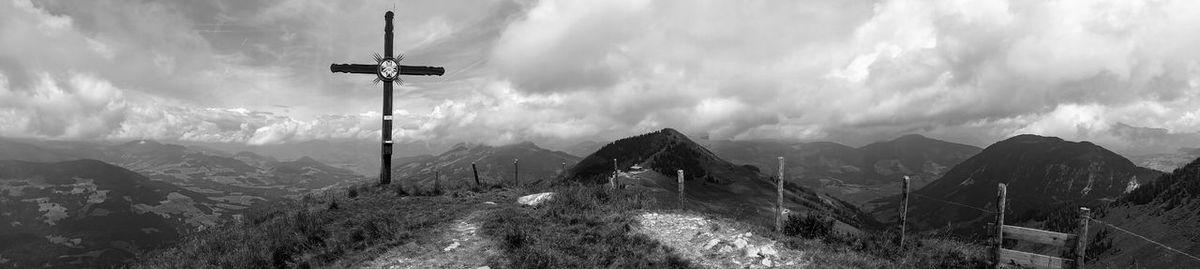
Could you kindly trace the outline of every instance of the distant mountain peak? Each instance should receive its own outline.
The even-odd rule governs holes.
[[[501,147],[509,147],[528,148],[541,148],[533,142],[529,141],[521,141],[523,142],[519,142],[503,146]]]
[[[659,133],[670,136],[676,138],[682,138],[690,140],[687,136],[680,132],[672,128],[665,128],[657,132]]]
[[[895,141],[906,140],[928,140],[929,138],[920,134],[914,134],[916,133],[912,134],[907,134],[894,139]]]
[[[257,157],[261,157],[261,155],[252,152],[246,151],[241,151],[236,153],[235,152],[234,156],[238,156]]]
[[[162,144],[154,140],[148,139],[139,139],[137,140],[133,140],[124,144],[125,145],[137,145],[142,146],[149,145],[153,146],[154,145],[162,145]]]
[[[1062,139],[1057,137],[1034,135],[1036,134],[1021,134],[999,142],[997,144],[1006,142],[1013,143],[1036,143],[1059,142],[1066,142]]]
[[[674,174],[677,169],[683,169],[687,178],[698,178],[717,183],[726,183],[755,178],[757,173],[744,167],[735,165],[717,156],[706,148],[696,143],[683,134],[672,128],[665,128],[660,130],[617,140],[602,147],[582,160],[571,172],[572,177],[580,180],[591,181],[599,180],[612,171],[615,159],[618,167],[628,168],[634,165],[639,165],[664,174]]]
[[[464,142],[460,142],[455,144],[447,151],[466,150],[467,150],[475,148],[481,146],[481,144],[476,143]]]
[[[304,156],[294,161],[298,163],[315,164],[323,164],[318,161],[308,156]]]

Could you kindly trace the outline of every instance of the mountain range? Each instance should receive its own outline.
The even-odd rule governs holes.
[[[455,145],[449,150],[438,155],[424,155],[401,158],[396,158],[393,162],[393,180],[404,186],[421,190],[431,190],[435,183],[435,176],[441,176],[437,183],[443,189],[465,188],[475,186],[473,164],[478,172],[481,185],[513,185],[514,169],[521,185],[550,183],[564,174],[564,169],[578,162],[579,158],[560,151],[554,151],[542,148],[533,143],[526,142],[501,146],[476,145],[463,143]],[[514,160],[518,164],[514,168]]]
[[[669,128],[607,143],[583,142],[568,150],[586,157],[545,149],[529,142],[500,146],[461,143],[440,154],[402,155],[393,159],[393,181],[410,190],[454,189],[475,186],[472,164],[476,166],[482,186],[512,185],[515,170],[521,184],[606,183],[613,175],[621,186],[648,189],[664,198],[676,195],[676,170],[684,170],[687,204],[702,211],[737,215],[750,222],[769,223],[774,207],[778,157],[785,157],[785,207],[794,212],[816,212],[834,216],[847,231],[896,221],[900,177],[912,176],[909,218],[912,229],[929,233],[977,234],[994,216],[996,185],[1004,182],[1008,189],[1007,223],[1050,229],[1065,229],[1064,214],[1077,206],[1097,207],[1097,218],[1191,250],[1199,240],[1197,221],[1200,165],[1194,159],[1197,151],[1184,149],[1177,153],[1133,156],[1133,161],[1094,144],[1033,135],[1019,135],[982,148],[912,134],[855,148],[832,142],[794,142],[775,140],[695,140]],[[187,231],[217,225],[250,208],[308,193],[371,181],[343,165],[329,165],[314,157],[298,156],[282,162],[277,154],[262,154],[262,150],[228,153],[222,147],[170,144],[145,139],[110,145],[85,142],[0,139],[0,172],[0,225],[11,226],[0,234],[0,265],[67,267],[102,267],[119,263],[134,253],[169,242]],[[1101,243],[1096,249],[1100,261],[1112,265],[1145,264],[1174,265],[1136,260],[1155,255],[1156,247],[1109,230],[1092,234]],[[375,146],[343,148],[364,160],[377,157]],[[310,149],[339,145],[315,143]]]
[[[994,215],[982,210],[995,210],[998,184],[1005,183],[1007,188],[1006,225],[1034,221],[1046,221],[1053,211],[1063,208],[1072,209],[1079,206],[1095,206],[1117,198],[1141,184],[1150,182],[1162,173],[1137,166],[1122,156],[1089,142],[1070,142],[1057,138],[1032,135],[1018,135],[989,146],[979,153],[955,166],[942,177],[916,191],[909,201],[908,220],[919,230],[940,230],[960,234],[982,233],[985,224],[994,219]],[[876,216],[895,216],[897,207],[893,204],[877,209]]]
[[[187,141],[173,142],[195,149],[207,148],[225,152],[248,152],[280,159],[296,159],[308,157],[331,166],[349,170],[362,175],[378,176],[380,163],[379,158],[380,144],[378,139],[330,139],[328,140],[313,140],[274,144],[250,145],[242,143],[193,142]],[[397,141],[393,145],[393,158],[399,158],[433,154],[450,145],[431,144],[427,142]]]
[[[888,141],[882,141],[855,148],[832,142],[794,142],[770,140],[736,141],[722,140],[709,142],[713,151],[719,156],[735,163],[754,165],[764,171],[777,171],[779,156],[785,157],[785,166],[788,171],[785,175],[788,180],[820,192],[824,192],[869,210],[877,205],[871,200],[898,194],[901,188],[900,180],[906,175],[912,177],[910,189],[915,190],[940,177],[952,167],[978,153],[981,149],[977,147],[938,140],[914,134],[904,136]]]
[[[56,267],[106,267],[118,264],[139,250],[173,240],[186,231],[193,231],[217,225],[253,207],[264,206],[288,197],[364,182],[365,178],[348,170],[329,166],[307,157],[289,161],[281,161],[248,152],[229,154],[215,150],[141,140],[112,145],[83,142],[48,141],[23,141],[0,138],[0,179],[3,183],[0,198],[4,224],[13,228],[6,229],[0,244],[0,264],[29,265]]]

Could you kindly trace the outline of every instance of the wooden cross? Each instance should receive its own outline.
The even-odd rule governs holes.
[[[391,166],[392,140],[391,135],[393,115],[392,110],[392,101],[393,83],[399,83],[398,75],[442,76],[446,71],[441,67],[417,66],[400,65],[396,63],[404,57],[393,58],[393,26],[392,22],[394,14],[391,10],[385,13],[384,44],[384,56],[375,55],[376,64],[331,64],[330,69],[333,72],[364,74],[372,74],[377,76],[376,81],[383,81],[383,108],[382,131],[380,185],[388,185],[391,180],[390,170]]]

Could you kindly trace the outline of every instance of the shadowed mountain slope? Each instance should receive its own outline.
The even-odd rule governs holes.
[[[1020,223],[1033,220],[1043,220],[1057,208],[1072,208],[1082,205],[1095,205],[1105,200],[1111,200],[1125,193],[1131,182],[1146,182],[1158,176],[1159,172],[1137,166],[1124,157],[1089,142],[1070,142],[1057,138],[1032,135],[1019,135],[991,145],[978,154],[956,166],[939,179],[915,192],[922,198],[910,198],[909,220],[922,230],[947,228],[962,235],[981,231],[986,223],[995,216],[966,206],[994,210],[998,183],[1005,183],[1007,187],[1006,223]],[[894,210],[894,207],[885,207],[880,210]],[[956,205],[936,200],[948,201],[963,205]]]
[[[563,175],[563,169],[575,164],[579,158],[563,152],[544,149],[532,143],[527,142],[517,144],[498,146],[458,144],[447,151],[436,156],[428,155],[400,158],[395,161],[393,172],[394,180],[407,187],[415,186],[418,190],[432,190],[434,183],[435,171],[439,171],[441,189],[448,189],[474,186],[474,176],[471,166],[473,162],[478,170],[481,183],[486,185],[513,184],[514,169],[513,160],[518,161],[517,171],[522,185],[547,183]]]
[[[149,179],[135,172],[95,160],[76,160],[53,163],[38,163],[19,161],[0,161],[0,222],[5,228],[0,230],[0,255],[3,265],[24,268],[48,266],[58,268],[101,267],[117,266],[140,250],[157,246],[177,238],[183,231],[193,229],[197,223],[215,223],[217,211],[227,211],[220,202],[210,199],[205,195],[182,189],[170,184]]]
[[[1139,187],[1126,195],[1106,209],[1100,211],[1096,218],[1194,256],[1200,256],[1200,159],[1195,159],[1190,163]],[[1200,262],[1180,254],[1165,249],[1150,242],[1104,225],[1093,223],[1091,231],[1094,249],[1088,252],[1097,252],[1098,261],[1094,263],[1096,268],[1200,268]]]

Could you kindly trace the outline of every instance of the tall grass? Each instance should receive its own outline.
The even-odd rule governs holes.
[[[789,248],[802,250],[806,249],[829,253],[857,253],[878,259],[881,261],[843,260],[827,260],[819,263],[839,264],[852,263],[862,265],[857,267],[907,268],[989,268],[989,258],[986,246],[959,241],[948,237],[924,236],[910,233],[905,239],[904,247],[900,247],[900,238],[897,230],[870,231],[860,234],[853,235],[831,232],[829,218],[817,215],[790,216],[784,224],[784,235],[779,235],[783,245]],[[843,256],[852,259],[862,259],[862,256]]]

